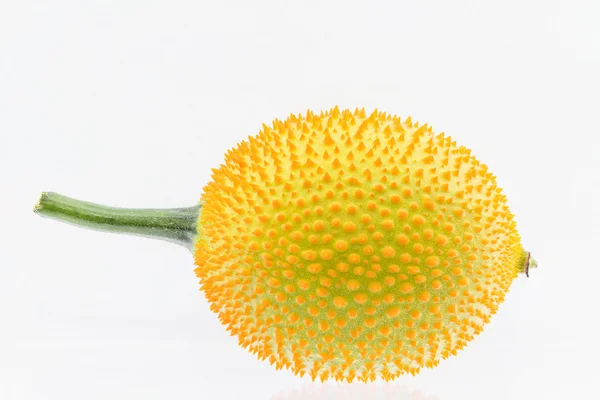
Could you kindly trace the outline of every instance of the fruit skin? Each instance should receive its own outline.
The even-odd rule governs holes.
[[[336,108],[319,114],[292,115],[285,121],[276,121],[225,154],[226,163],[213,170],[212,180],[204,187],[195,256],[198,278],[214,313],[243,347],[279,368],[289,368],[296,374],[325,379],[370,381],[380,377],[387,380],[433,366],[465,346],[493,316],[526,259],[507,200],[487,167],[472,156],[471,151],[427,126],[376,111],[367,117],[364,109],[353,112]]]

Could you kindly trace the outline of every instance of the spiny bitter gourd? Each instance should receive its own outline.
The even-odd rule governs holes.
[[[523,249],[514,218],[492,172],[445,134],[434,134],[431,127],[377,111],[367,115],[363,109],[340,111],[337,107],[319,114],[291,115],[285,121],[277,120],[227,152],[224,163],[214,170],[197,206],[166,210],[113,208],[75,200],[53,193],[43,193],[35,209],[39,214],[91,228],[159,238],[182,244],[194,253],[197,277],[213,312],[243,347],[275,366],[317,379],[372,381],[378,377],[389,380],[406,373],[416,374],[422,367],[433,367],[462,348],[479,333],[498,308],[515,276],[537,265]]]

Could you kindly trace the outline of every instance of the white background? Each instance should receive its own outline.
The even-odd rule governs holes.
[[[600,7],[598,1],[390,1],[386,2],[134,1],[2,1],[0,8],[0,399],[310,399],[365,398],[425,400],[598,398],[598,337],[600,206],[599,98],[600,94]],[[275,369],[241,349],[212,315],[196,281],[189,252],[169,243],[82,230],[35,216],[31,210],[41,190],[50,190],[85,200],[128,207],[174,207],[193,205],[227,149],[259,130],[262,123],[310,108],[318,110],[334,106],[374,108],[429,123],[469,148],[497,175],[514,211],[525,247],[537,257],[541,268],[516,280],[498,314],[466,350],[415,377],[404,377],[392,384],[320,385]]]

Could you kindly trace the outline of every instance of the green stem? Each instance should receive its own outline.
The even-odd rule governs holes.
[[[51,192],[43,192],[33,211],[44,217],[50,218],[91,229],[109,232],[128,234],[165,240],[182,245],[192,250],[197,236],[197,224],[201,209],[201,205],[185,208],[163,209],[137,209],[110,207],[74,199]]]

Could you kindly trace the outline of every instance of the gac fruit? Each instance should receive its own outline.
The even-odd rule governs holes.
[[[514,218],[493,174],[464,147],[457,145],[450,137],[432,132],[432,127],[381,112],[341,111],[337,108],[319,114],[291,115],[284,121],[277,120],[225,154],[225,163],[214,170],[210,182],[204,187],[196,219],[187,229],[195,234],[179,242],[187,243],[195,254],[196,272],[211,309],[242,347],[278,368],[321,379],[372,381],[378,377],[389,380],[407,373],[416,374],[422,367],[433,367],[462,348],[479,333],[499,307],[515,276],[536,265],[522,246]],[[36,211],[45,209],[42,200]]]

